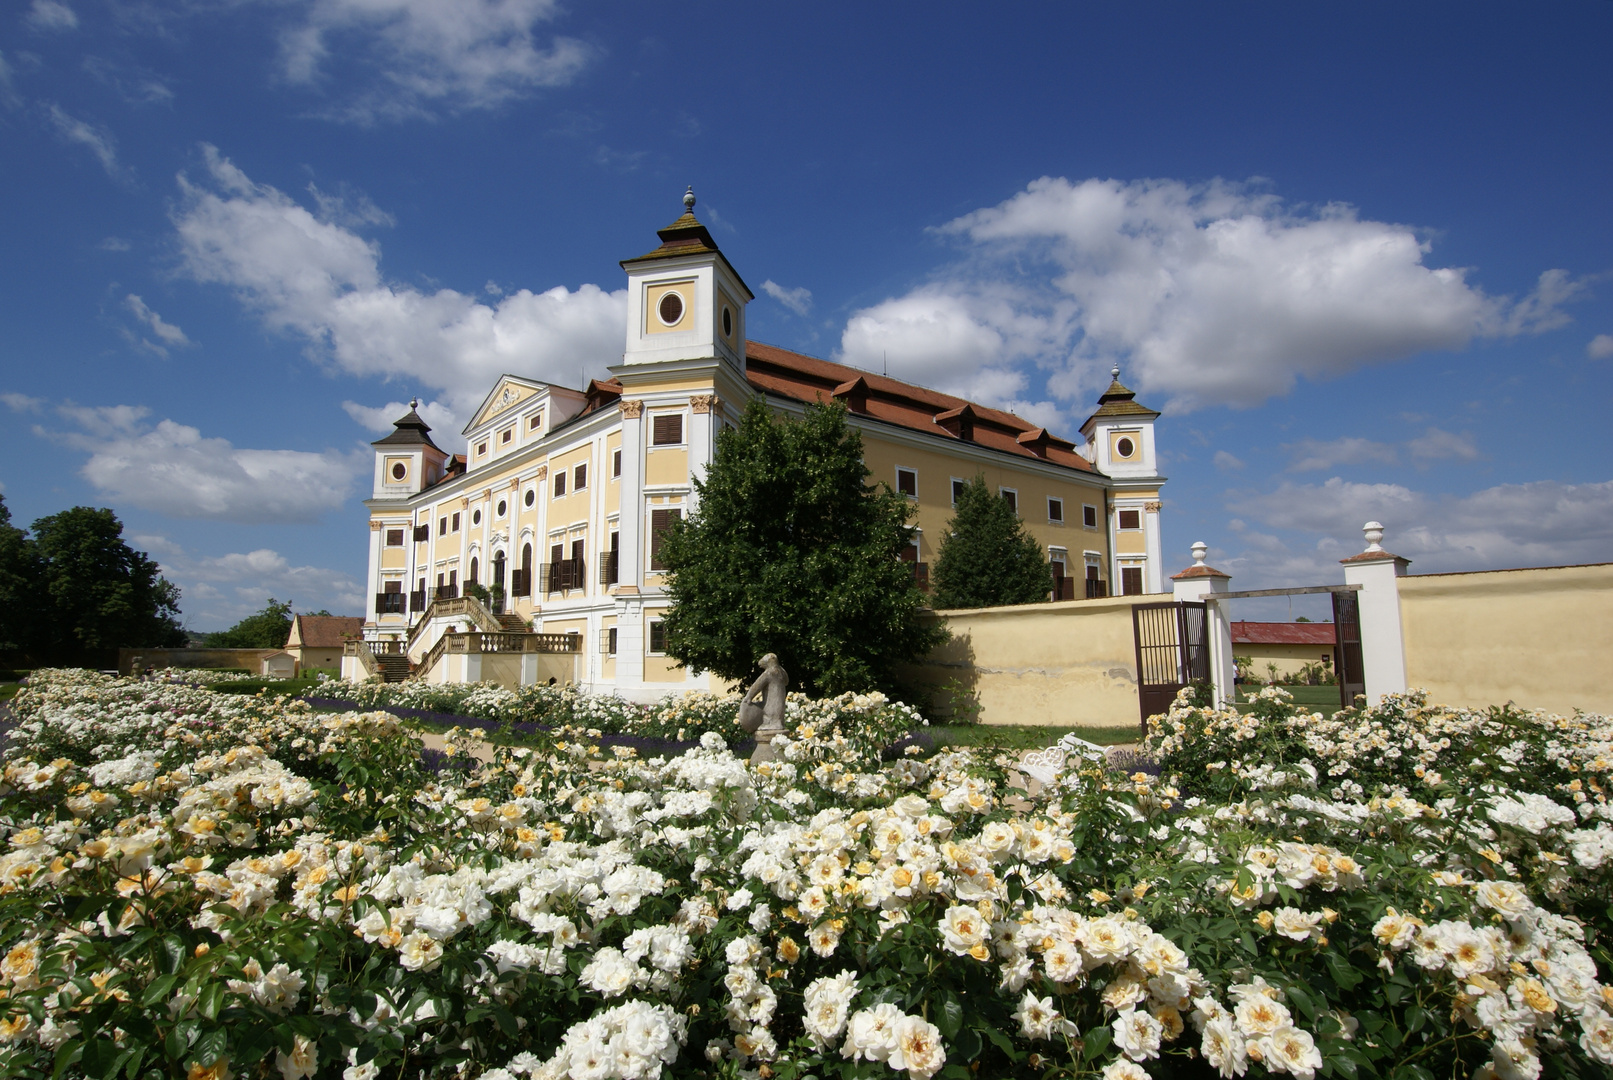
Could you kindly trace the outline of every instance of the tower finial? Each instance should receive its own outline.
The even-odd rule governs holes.
[[[686,212],[692,214],[696,201],[696,197],[690,184],[682,200],[685,207]]]
[[[417,396],[410,399],[410,407],[412,411],[417,409],[419,405],[419,400]]]
[[[1111,370],[1112,379],[1118,380],[1120,369],[1117,363]]]

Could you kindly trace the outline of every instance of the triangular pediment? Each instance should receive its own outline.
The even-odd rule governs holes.
[[[503,375],[494,386],[462,433],[467,435],[472,431],[507,413],[512,413],[549,389],[548,384],[511,375]]]

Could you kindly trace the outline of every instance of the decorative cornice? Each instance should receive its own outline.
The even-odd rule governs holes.
[[[618,406],[624,418],[635,419],[642,417],[643,401],[639,399],[624,399],[619,399]]]
[[[538,467],[534,476],[535,480],[540,483],[546,480],[548,475],[548,466],[545,464]]]
[[[520,485],[520,481],[519,477],[511,477],[508,484],[508,489],[513,492],[518,490]]]
[[[462,510],[468,508],[470,503],[470,497],[462,495],[459,500]]]
[[[721,406],[721,400],[715,394],[691,395],[689,402],[692,412],[696,414],[707,414]]]
[[[383,528],[383,523],[377,520],[372,520],[369,522],[371,531],[378,531]]]

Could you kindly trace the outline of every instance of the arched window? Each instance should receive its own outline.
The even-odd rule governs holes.
[[[467,580],[470,583],[475,583],[479,581],[479,571],[478,560],[473,557],[470,562]]]

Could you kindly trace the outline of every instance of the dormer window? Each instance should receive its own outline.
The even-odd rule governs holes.
[[[503,430],[499,440],[501,445],[507,445],[512,441],[514,428]]]
[[[476,453],[479,457],[488,453],[488,443],[484,441],[477,445],[476,449]]]
[[[528,431],[536,431],[541,427],[542,421],[542,413],[538,412],[529,417],[528,426]]]

